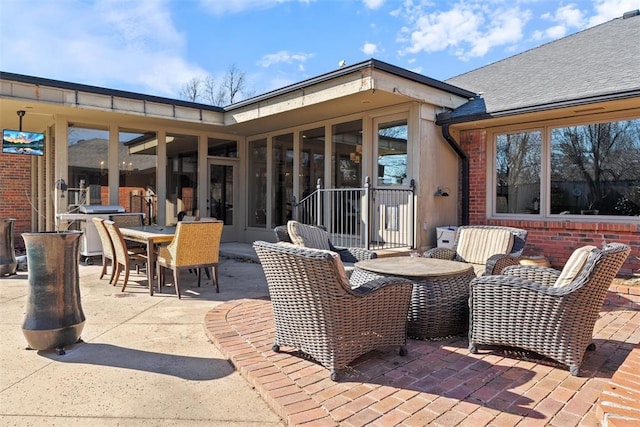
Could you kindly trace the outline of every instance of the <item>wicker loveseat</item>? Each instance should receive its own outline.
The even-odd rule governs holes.
[[[281,346],[294,347],[305,353],[330,370],[332,380],[337,380],[338,372],[358,357],[372,350],[387,346],[400,346],[400,355],[406,355],[407,318],[413,284],[407,280],[394,278],[376,279],[352,290],[339,257],[334,251],[310,249],[287,243],[271,243],[256,241],[253,246],[259,258],[266,277],[273,310],[275,329],[274,351],[279,352]]]
[[[278,242],[282,242],[291,243],[310,248],[330,250],[336,252],[339,256],[343,264],[348,276],[353,272],[355,262],[377,258],[377,253],[364,248],[352,247],[335,247],[331,242],[326,231],[323,227],[303,224],[292,220],[287,223],[289,224],[275,227],[274,231]]]
[[[525,245],[527,234],[526,230],[511,227],[497,226],[473,225],[475,226],[461,226],[457,230],[453,249],[445,248],[433,248],[424,252],[423,257],[467,262],[472,265],[477,276],[499,274],[505,267],[518,264]]]
[[[567,262],[562,272],[551,268],[535,266],[513,266],[505,268],[500,276],[484,276],[473,279],[470,285],[470,314],[469,351],[476,353],[479,345],[496,345],[522,348],[550,358],[568,366],[572,375],[577,375],[586,349],[595,350],[592,340],[593,330],[608,289],[613,279],[630,253],[630,247],[619,243],[611,243],[599,249],[592,246],[577,249]]]

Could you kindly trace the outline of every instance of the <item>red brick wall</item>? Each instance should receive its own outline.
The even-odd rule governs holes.
[[[14,244],[17,250],[25,247],[20,234],[32,231],[31,220],[32,207],[30,202],[33,198],[31,192],[31,167],[32,157],[25,155],[0,154],[0,218],[14,218]]]
[[[600,247],[603,243],[618,242],[623,243],[631,246],[632,252],[620,271],[620,275],[629,275],[640,270],[640,225],[635,217],[635,223],[623,223],[564,221],[521,220],[501,220],[489,219],[486,210],[486,205],[487,135],[485,130],[463,131],[459,138],[459,143],[469,157],[469,224],[474,225],[484,224],[510,226],[528,230],[527,242],[524,251],[524,255],[543,255],[549,259],[553,267],[561,268],[576,247],[592,244]]]

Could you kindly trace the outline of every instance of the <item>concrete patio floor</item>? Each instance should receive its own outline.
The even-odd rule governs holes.
[[[173,287],[166,287],[163,293],[149,296],[148,288],[142,286],[147,278],[133,272],[125,292],[120,292],[121,286],[110,286],[107,279],[99,279],[100,266],[80,266],[81,301],[86,320],[82,336],[84,342],[68,347],[64,356],[52,351],[25,350],[27,343],[22,332],[28,288],[27,272],[20,272],[15,276],[0,278],[0,335],[3,347],[0,357],[0,426],[283,426],[283,422],[208,339],[203,326],[204,316],[213,308],[230,300],[267,297],[267,288],[259,265],[224,259],[220,263],[220,293],[216,294],[209,279],[198,289],[193,275],[182,276],[187,282],[181,288],[184,297],[178,301]]]
[[[331,381],[327,370],[287,348],[280,354],[272,353],[273,327],[266,283],[259,264],[245,261],[253,258],[250,245],[223,244],[220,271],[220,294],[216,294],[208,280],[198,289],[193,278],[183,287],[183,300],[178,300],[172,287],[150,298],[142,276],[133,275],[125,293],[98,278],[100,266],[80,267],[82,303],[87,320],[82,336],[84,342],[69,347],[65,356],[52,351],[27,351],[21,329],[27,292],[27,273],[0,279],[0,308],[4,348],[0,358],[0,426],[104,425],[151,426],[213,425],[246,426],[309,425],[373,426],[452,425],[526,425],[594,426],[599,424],[594,407],[600,392],[640,339],[640,296],[610,292],[595,331],[596,352],[587,352],[581,377],[571,377],[566,368],[522,351],[484,350],[474,356],[468,352],[464,335],[439,341],[408,341],[409,357],[399,357],[395,349],[380,349],[355,360],[341,382]]]

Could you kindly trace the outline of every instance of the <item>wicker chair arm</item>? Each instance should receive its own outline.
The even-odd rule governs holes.
[[[552,268],[537,266],[530,266],[516,265],[514,266],[509,266],[502,270],[501,274],[504,275],[530,280],[546,286],[553,285],[560,274],[560,271]]]
[[[423,257],[428,258],[434,258],[446,260],[453,260],[457,254],[454,250],[447,248],[433,248],[428,250],[423,253]]]
[[[471,293],[476,292],[483,292],[496,293],[499,288],[506,289],[510,289],[508,293],[514,293],[520,295],[524,299],[521,301],[527,301],[527,298],[537,298],[542,296],[555,298],[563,295],[567,293],[567,287],[561,288],[554,288],[544,284],[531,280],[517,277],[501,275],[495,275],[493,276],[480,276],[472,280],[470,284],[470,289]],[[538,293],[538,297],[533,296]],[[505,292],[499,292],[502,294]]]
[[[497,254],[490,256],[486,263],[486,267],[484,275],[497,275],[502,274],[503,269],[509,266],[514,266],[519,265],[520,257],[507,254]]]
[[[332,250],[338,253],[342,261],[345,262],[355,263],[355,262],[377,258],[377,254],[374,252],[367,249],[355,247],[332,247]]]
[[[369,295],[383,288],[388,287],[392,287],[413,286],[413,283],[406,279],[398,278],[387,277],[385,278],[380,278],[371,280],[360,285],[350,290],[353,295],[360,296],[364,296]]]

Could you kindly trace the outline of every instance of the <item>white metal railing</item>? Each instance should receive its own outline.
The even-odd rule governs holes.
[[[408,189],[372,188],[368,176],[363,188],[322,188],[321,180],[318,180],[315,192],[298,202],[294,201],[294,219],[307,224],[322,225],[326,227],[332,242],[335,246],[360,247],[371,249],[382,249],[408,247],[413,249],[415,245],[415,183],[413,179]]]

